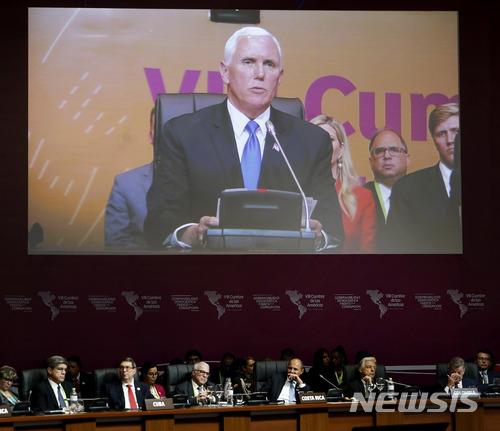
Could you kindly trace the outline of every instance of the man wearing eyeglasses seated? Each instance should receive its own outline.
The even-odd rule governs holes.
[[[137,370],[135,361],[129,357],[125,357],[120,362],[119,367],[120,381],[110,383],[106,384],[106,394],[109,400],[110,407],[115,410],[141,409],[144,399],[149,399],[154,398],[149,389],[149,385],[133,380]]]
[[[42,381],[34,387],[30,398],[32,410],[37,411],[63,410],[69,406],[69,398],[71,393],[72,387],[71,383],[65,381],[68,364],[67,360],[61,356],[52,356],[47,361],[47,379]]]
[[[372,192],[375,203],[377,223],[376,246],[378,252],[383,252],[384,250],[387,215],[389,213],[391,192],[394,184],[398,179],[406,175],[408,167],[410,163],[410,157],[406,143],[400,134],[392,129],[385,128],[377,131],[373,134],[369,144],[369,158],[370,166],[374,176],[374,180],[365,184],[365,188],[369,189]]]
[[[390,247],[386,252],[403,253],[420,253],[447,254],[462,253],[460,184],[459,129],[459,106],[455,102],[437,106],[429,115],[428,128],[439,156],[439,162],[433,166],[406,175],[395,183],[391,195],[391,206],[387,221],[387,231]]]
[[[210,375],[210,366],[205,362],[195,363],[191,374],[191,379],[180,383],[174,388],[174,395],[179,394],[189,395],[189,403],[193,405],[201,404],[205,404],[211,394],[208,393],[207,388],[209,384],[208,379]]]

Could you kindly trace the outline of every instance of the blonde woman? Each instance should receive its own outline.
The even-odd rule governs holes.
[[[341,123],[337,120],[327,115],[319,115],[310,121],[329,133],[332,143],[333,150],[331,163],[332,169],[332,175],[336,181],[335,186],[342,211],[342,218],[345,234],[344,253],[375,253],[376,214],[375,209],[375,204],[372,193],[360,185],[359,180],[354,168],[345,131]]]

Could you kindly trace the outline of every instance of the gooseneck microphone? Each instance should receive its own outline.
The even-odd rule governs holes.
[[[331,382],[322,375],[320,373],[319,376],[320,377],[336,389],[338,390],[342,390],[342,389]]]
[[[281,146],[275,132],[275,128],[272,122],[269,119],[266,123],[267,132],[272,135],[280,151],[297,186],[302,197],[304,208],[305,206],[305,214],[306,218],[305,223],[305,232],[311,232],[310,225],[310,220],[309,209],[307,204],[307,200],[302,188]]]

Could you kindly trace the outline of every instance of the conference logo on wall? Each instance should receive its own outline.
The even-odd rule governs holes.
[[[149,295],[140,295],[132,291],[123,291],[121,294],[125,299],[128,305],[133,309],[136,321],[146,312],[160,312],[160,302],[163,297],[156,295],[153,296]]]
[[[64,295],[58,296],[54,294],[49,291],[41,291],[37,293],[41,299],[44,305],[50,310],[52,322],[60,313],[71,312],[77,312],[77,302],[79,298],[78,296],[68,296]]]

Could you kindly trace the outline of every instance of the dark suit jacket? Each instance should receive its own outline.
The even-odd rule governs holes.
[[[79,380],[80,388],[80,394],[81,398],[90,398],[95,397],[95,385],[94,376],[90,373],[80,372],[80,382]],[[66,381],[68,381],[72,386],[76,388],[74,381],[68,372],[66,376]]]
[[[358,378],[354,380],[347,384],[344,390],[344,396],[350,398],[354,397],[356,393],[361,393],[365,399],[368,399],[368,394],[366,393],[365,395],[365,387],[361,379],[359,378]],[[378,395],[379,393],[378,389],[375,388],[372,392],[373,392]]]
[[[31,402],[31,408],[34,410],[39,410],[43,411],[52,410],[60,410],[59,403],[49,382],[47,378],[41,382],[34,387],[32,391],[30,400]],[[64,381],[61,385],[65,392],[68,399],[70,395],[72,390],[71,383]]]
[[[266,382],[262,388],[262,392],[267,392],[269,401],[277,401],[278,398],[286,382],[287,378],[287,372],[283,372],[281,373],[277,373],[271,376]],[[304,388],[299,388],[296,384],[296,392],[306,392],[311,391],[311,387],[303,380],[301,375],[301,378],[305,384]]]
[[[462,379],[462,384],[463,388],[467,388],[473,386],[477,387],[479,383],[475,380],[471,378],[464,376]],[[444,389],[447,385],[448,381],[448,377],[446,376],[437,381],[437,386],[439,391],[444,391]]]
[[[244,188],[240,162],[226,102],[175,118],[164,124],[156,156],[159,161],[156,168],[152,185],[147,197],[148,213],[144,226],[145,236],[151,246],[160,247],[165,238],[178,227],[187,223],[198,223],[202,216],[216,216],[217,198],[224,189]],[[318,200],[312,218],[320,221],[325,232],[343,242],[344,236],[341,212],[330,167],[332,148],[328,133],[315,125],[271,108],[271,120],[275,126],[277,136],[306,194]],[[274,190],[298,191],[281,153],[273,149],[274,140],[268,133],[264,150],[258,187]]]
[[[121,410],[125,409],[125,402],[124,395],[122,387],[122,383],[123,382],[119,381],[106,384],[106,395],[109,400],[110,407],[115,410]],[[138,407],[142,408],[143,403],[144,399],[149,399],[154,398],[149,389],[149,385],[141,382],[134,382],[135,393]]]
[[[104,229],[105,235],[105,243],[106,247],[115,248],[144,248],[148,246],[144,237],[143,228],[144,220],[147,214],[146,201],[146,196],[152,182],[153,168],[153,164],[150,163],[119,174],[115,176],[114,183],[106,206],[105,225]]]
[[[382,208],[375,187],[374,181],[370,181],[365,184],[364,187],[372,192],[373,198],[375,202],[376,226],[376,252],[384,252],[384,247],[386,231],[386,222]]]
[[[192,379],[190,378],[186,381],[184,381],[176,385],[174,390],[173,395],[180,394],[188,395],[189,397],[189,404],[193,405],[197,405],[197,400],[196,400],[192,384]],[[207,380],[207,383],[202,387],[207,388],[205,387],[215,384]]]
[[[451,205],[438,164],[409,174],[397,180],[393,187],[391,195],[391,205],[387,220],[388,238],[389,243],[387,252],[406,253],[462,253],[461,228],[450,215]]]
[[[480,372],[479,375],[478,388],[481,393],[487,390],[489,384],[493,384],[494,379],[496,378],[500,378],[500,372],[491,369],[487,371],[488,379],[488,383],[483,382],[483,378]]]

